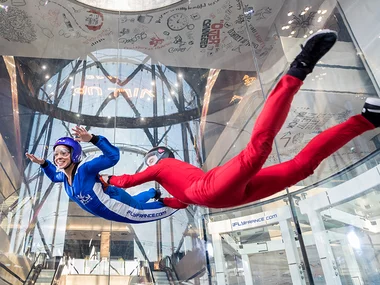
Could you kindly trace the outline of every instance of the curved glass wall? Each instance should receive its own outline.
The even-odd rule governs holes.
[[[144,169],[143,156],[155,145],[165,145],[172,149],[177,158],[207,170],[224,163],[241,151],[249,140],[252,128],[267,96],[295,56],[306,37],[325,27],[338,31],[338,42],[316,67],[294,99],[290,113],[276,140],[265,167],[292,159],[314,136],[360,112],[365,98],[379,96],[378,16],[379,4],[375,1],[329,1],[315,0],[249,1],[211,0],[207,1],[187,1],[153,11],[146,2],[136,13],[105,7],[92,8],[75,2],[43,1],[32,3],[24,1],[6,1],[0,5],[0,196],[0,284],[128,284],[176,284],[180,281],[202,284],[379,284],[378,192],[379,130],[368,132],[350,142],[323,162],[311,176],[297,184],[261,201],[233,209],[209,209],[192,205],[161,221],[135,225],[108,221],[85,212],[67,197],[62,184],[55,184],[42,174],[40,168],[24,158],[25,151],[52,160],[53,145],[57,138],[69,135],[74,125],[83,125],[92,133],[105,136],[120,149],[121,156],[118,165],[103,172],[110,174],[136,173]],[[126,190],[134,194],[159,185],[151,182]],[[83,143],[83,156],[100,153],[94,145]]]

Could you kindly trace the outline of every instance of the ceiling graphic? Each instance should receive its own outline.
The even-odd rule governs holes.
[[[71,2],[59,0],[46,1],[5,1],[0,7],[0,47],[2,54],[27,57],[74,59],[94,51],[109,48],[130,49],[142,52],[165,65],[174,66],[206,68],[214,68],[238,70],[254,70],[253,61],[247,60],[247,56],[252,56],[252,47],[256,50],[259,58],[264,58],[272,47],[266,40],[270,28],[285,0],[254,1],[253,4],[241,6],[240,1],[224,0],[192,1],[163,10],[151,13],[117,14],[85,7]],[[251,30],[252,36],[247,35],[246,23]]]

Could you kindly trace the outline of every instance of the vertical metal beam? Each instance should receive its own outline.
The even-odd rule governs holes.
[[[217,284],[220,285],[228,285],[227,277],[226,276],[224,263],[225,265],[225,260],[223,250],[222,240],[220,235],[219,233],[216,233],[212,234],[213,251],[215,266],[216,272],[215,272]]]
[[[301,263],[300,258],[298,254],[297,245],[295,239],[294,233],[289,219],[285,220],[280,220],[279,223],[281,231],[282,238],[284,242],[286,255],[290,273],[292,281],[292,284],[299,285],[306,285],[305,277],[304,276]]]
[[[247,254],[243,254],[242,256],[241,254],[243,267],[244,272],[244,276],[245,284],[253,284],[253,281],[251,269],[250,262],[249,258]]]
[[[155,66],[153,63],[151,67],[152,83],[152,93],[154,97],[153,98],[153,116],[154,118],[158,116],[157,112],[158,107],[157,98],[157,94],[156,77],[156,73]],[[153,131],[153,135],[155,144],[154,146],[157,146],[158,136],[158,128],[155,127]]]
[[[152,85],[153,103],[153,118],[157,117],[158,104],[157,99],[156,75],[156,68],[154,64],[151,65]],[[162,224],[160,219],[156,223],[156,227],[157,255],[157,259],[160,260],[162,259]],[[154,147],[157,146],[158,140],[158,128],[155,127],[153,130],[153,135]],[[158,189],[159,185],[156,181],[155,184],[156,189]]]
[[[320,260],[326,282],[326,284],[333,285],[342,285],[334,255],[331,247],[330,243],[321,215],[317,211],[311,210],[308,214],[309,219],[311,228],[314,236],[316,246]]]
[[[205,253],[206,263],[208,278],[208,285],[211,285],[212,283],[212,276],[210,262],[210,256],[208,250],[208,246],[207,231],[206,224],[204,216],[202,218],[202,225],[204,241]]]
[[[308,277],[309,283],[310,285],[314,285],[315,283],[314,282],[313,275],[311,271],[311,266],[308,257],[305,244],[303,237],[301,228],[299,222],[296,210],[294,203],[293,196],[289,193],[289,189],[287,187],[286,192],[287,190],[287,196],[289,200],[292,216],[296,230],[297,236],[300,246],[301,253],[303,258],[303,261],[305,265],[305,270]]]
[[[82,110],[83,100],[83,93],[82,95],[84,88],[83,90],[85,83],[86,69],[86,65],[87,61],[85,59],[83,62],[82,75],[81,80],[81,84],[80,89],[81,91],[79,95],[80,96],[79,99],[78,114],[81,114]]]
[[[189,156],[188,141],[186,128],[186,124],[185,123],[181,123],[182,142],[183,148],[184,161],[186,162],[190,162]],[[184,102],[185,104],[183,89],[183,78],[178,76],[178,72],[177,74],[178,91],[179,113],[186,111],[185,110],[185,109]],[[180,70],[177,71],[180,72]]]

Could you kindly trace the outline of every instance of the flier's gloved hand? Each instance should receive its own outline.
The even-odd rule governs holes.
[[[99,175],[99,179],[103,186],[104,190],[110,185],[109,182],[109,178],[113,175]]]

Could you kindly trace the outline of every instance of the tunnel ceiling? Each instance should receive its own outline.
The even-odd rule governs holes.
[[[9,55],[40,58],[52,58],[75,59],[94,51],[109,48],[124,50],[128,49],[140,51],[150,56],[155,60],[169,66],[193,67],[198,68],[216,68],[238,70],[255,70],[253,61],[246,59],[252,56],[250,41],[257,50],[257,55],[259,59],[265,58],[272,48],[273,43],[269,31],[284,2],[276,0],[266,1],[257,1],[254,6],[246,5],[242,7],[238,2],[224,0],[193,1],[160,11],[146,13],[124,14],[117,14],[85,7],[68,1],[63,2],[51,0],[52,1],[26,1],[21,5],[0,5],[0,38],[5,39],[2,43],[2,53]],[[248,38],[244,18],[249,22],[248,26],[253,34]],[[288,19],[288,15],[284,14],[284,24]],[[91,1],[95,2],[109,2],[107,1]],[[122,1],[126,3],[131,1]]]

